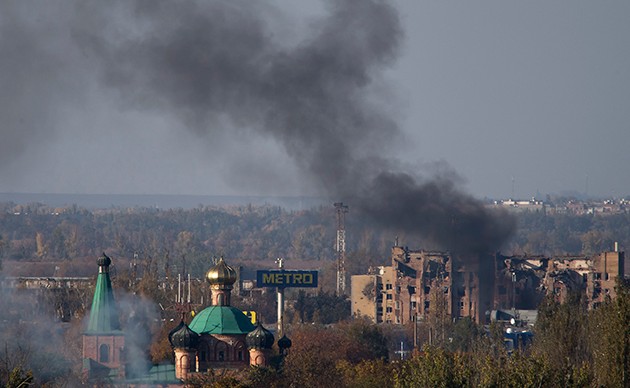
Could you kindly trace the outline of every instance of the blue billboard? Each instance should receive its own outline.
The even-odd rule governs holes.
[[[259,270],[257,273],[257,287],[278,287],[282,288],[293,287],[318,287],[318,271],[312,270]]]

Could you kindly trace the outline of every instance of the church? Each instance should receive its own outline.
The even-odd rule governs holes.
[[[97,260],[98,272],[92,305],[86,330],[83,334],[82,356],[83,360],[83,378],[86,383],[100,386],[107,385],[125,385],[131,387],[181,387],[187,379],[210,370],[235,369],[269,365],[275,339],[272,333],[259,324],[255,325],[242,311],[230,305],[232,288],[237,279],[236,271],[222,259],[206,273],[206,280],[210,283],[211,304],[197,314],[188,326],[182,319],[178,326],[169,333],[169,340],[174,352],[175,364],[150,365],[142,360],[132,360],[125,347],[126,336],[120,322],[109,271],[111,260],[106,254]],[[278,341],[280,352],[284,354],[292,342],[285,336]],[[144,365],[140,371],[137,365]]]

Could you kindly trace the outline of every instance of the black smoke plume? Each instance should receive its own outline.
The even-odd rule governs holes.
[[[296,40],[280,35],[274,26],[280,19],[281,10],[262,2],[240,1],[137,1],[82,3],[73,36],[85,52],[97,60],[103,82],[118,91],[124,104],[133,108],[173,114],[191,129],[205,136],[220,138],[227,127],[239,136],[269,137],[280,143],[301,173],[333,199],[348,202],[356,210],[383,225],[418,232],[430,238],[443,248],[466,253],[481,253],[498,249],[512,232],[515,222],[504,214],[499,217],[486,209],[482,203],[459,189],[455,180],[443,175],[425,177],[418,171],[402,167],[389,145],[401,138],[400,129],[374,90],[383,72],[398,56],[403,33],[396,9],[387,1],[361,0],[326,1],[321,14],[309,24],[308,33]]]

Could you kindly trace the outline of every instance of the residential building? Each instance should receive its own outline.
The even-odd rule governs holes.
[[[593,256],[505,256],[498,253],[493,256],[459,256],[440,251],[410,250],[405,247],[393,246],[390,266],[377,267],[365,275],[352,275],[351,284],[352,315],[365,316],[377,323],[405,324],[417,319],[426,320],[437,314],[445,314],[451,319],[468,317],[478,323],[489,323],[491,312],[499,310],[535,310],[545,295],[552,295],[558,302],[565,302],[572,292],[584,292],[590,308],[597,308],[607,297],[614,298],[617,278],[624,278],[626,264],[623,251],[604,252]]]

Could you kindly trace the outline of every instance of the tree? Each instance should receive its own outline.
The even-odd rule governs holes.
[[[448,299],[447,290],[443,287],[439,286],[439,282],[433,281],[429,296],[429,307],[428,320],[430,333],[431,343],[440,346],[446,344],[447,340],[447,334],[451,329],[450,311],[448,309]]]
[[[186,387],[197,388],[230,388],[245,387],[242,381],[244,380],[243,373],[236,371],[224,369],[222,370],[217,370],[209,369],[206,373],[195,375],[186,380],[185,383]]]
[[[293,344],[290,351],[284,362],[283,371],[288,386],[312,387],[335,386],[341,379],[341,373],[336,367],[337,363],[346,359],[349,347],[348,337],[343,331],[333,327],[325,327],[309,325],[300,325],[290,333]]]
[[[425,348],[423,353],[416,355],[410,359],[403,362],[401,369],[395,373],[394,380],[394,386],[397,388],[428,387],[453,387],[457,386],[454,373],[455,369],[454,359],[452,354],[441,348],[433,346],[429,346]]]
[[[630,285],[619,278],[617,286],[617,297],[613,300],[608,300],[591,314],[591,345],[593,349],[593,366],[595,383],[599,386],[611,386],[627,387],[630,383]]]
[[[394,383],[394,372],[397,364],[389,363],[383,360],[364,360],[357,364],[344,361],[337,363],[337,370],[340,374],[342,379],[340,382],[343,387],[362,388],[372,388],[391,387]]]
[[[342,327],[347,333],[350,346],[350,352],[347,358],[350,362],[358,362],[362,360],[377,360],[388,361],[389,357],[389,350],[387,345],[388,341],[379,326],[366,319],[357,319],[348,324],[347,328]]]
[[[483,333],[483,329],[476,325],[474,321],[468,317],[460,318],[451,326],[451,330],[449,334],[449,340],[445,344],[447,349],[454,352],[458,351],[467,352],[471,350],[473,343],[479,339]]]
[[[342,321],[350,317],[350,302],[345,297],[336,295],[323,291],[314,296],[306,294],[303,290],[299,290],[297,296],[296,302],[293,307],[297,313],[297,317],[301,323],[308,322],[328,324]]]
[[[15,367],[10,373],[7,379],[5,387],[10,388],[19,388],[26,387],[30,386],[33,382],[33,376],[32,371],[24,371],[19,367]]]
[[[537,320],[534,332],[534,339],[531,351],[533,356],[545,363],[549,363],[550,368],[556,370],[564,383],[568,386],[575,384],[577,380],[581,381],[589,378],[584,376],[584,368],[591,364],[591,350],[589,340],[588,313],[586,309],[586,304],[581,293],[573,290],[569,295],[568,302],[561,304],[549,297],[545,298],[539,307]]]
[[[41,232],[37,232],[36,235],[36,254],[39,259],[41,259],[45,257],[47,253],[47,247],[45,243],[43,235]]]
[[[59,259],[66,259],[67,255],[65,237],[61,228],[57,226],[53,231],[50,243],[51,254],[52,254],[54,258]]]

